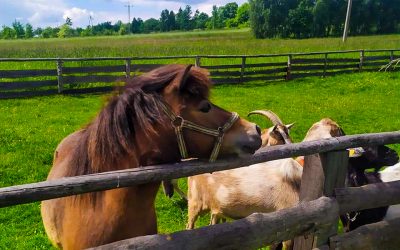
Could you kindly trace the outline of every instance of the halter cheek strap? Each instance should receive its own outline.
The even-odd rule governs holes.
[[[190,121],[184,119],[180,116],[177,116],[171,109],[167,107],[167,105],[162,102],[160,102],[162,108],[164,112],[170,119],[173,127],[174,127],[179,149],[182,159],[186,159],[189,158],[187,149],[183,135],[183,128],[189,129],[195,131],[208,135],[212,136],[216,138],[215,144],[209,159],[210,162],[214,162],[217,158],[222,144],[225,132],[229,130],[232,126],[238,119],[239,117],[237,113],[233,112],[231,116],[225,124],[217,129],[211,129],[194,123]]]

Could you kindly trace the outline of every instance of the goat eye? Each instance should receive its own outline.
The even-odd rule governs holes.
[[[203,101],[200,105],[199,110],[204,113],[208,113],[209,112],[211,108],[211,104],[207,101]]]

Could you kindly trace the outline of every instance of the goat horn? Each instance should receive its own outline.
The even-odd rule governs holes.
[[[256,110],[251,112],[247,115],[249,116],[253,114],[257,114],[262,115],[266,117],[271,120],[274,125],[282,125],[284,126],[283,122],[280,119],[276,114],[269,110]]]

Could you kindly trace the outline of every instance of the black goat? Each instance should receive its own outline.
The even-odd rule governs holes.
[[[365,152],[360,157],[350,158],[346,181],[346,186],[351,187],[357,187],[373,183],[380,183],[382,181],[378,172],[381,167],[393,165],[397,163],[399,159],[398,154],[394,150],[382,145],[380,146],[368,147],[364,147]],[[388,206],[363,210],[346,214],[346,215],[340,217],[346,232],[351,231],[363,225],[377,222],[382,220],[385,216],[388,210]],[[366,169],[374,169],[376,172],[365,172]]]

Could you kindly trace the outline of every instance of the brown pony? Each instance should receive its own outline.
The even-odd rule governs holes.
[[[108,171],[126,169],[155,164],[179,162],[181,159],[175,127],[165,109],[187,121],[212,129],[222,128],[233,115],[208,101],[210,82],[207,71],[182,65],[170,65],[159,68],[141,76],[129,80],[119,95],[112,97],[93,121],[84,128],[66,137],[58,146],[55,152],[53,165],[47,180],[52,180],[64,177],[90,174]],[[124,239],[157,233],[157,225],[154,201],[160,183],[150,183],[136,186],[55,199],[42,202],[41,211],[46,233],[55,246],[65,249],[80,249],[97,246]],[[233,121],[224,135],[219,152],[220,157],[234,155],[251,154],[261,146],[260,129],[254,124],[240,118]],[[214,146],[216,139],[212,136],[194,130],[182,129],[189,157],[208,158]]]

